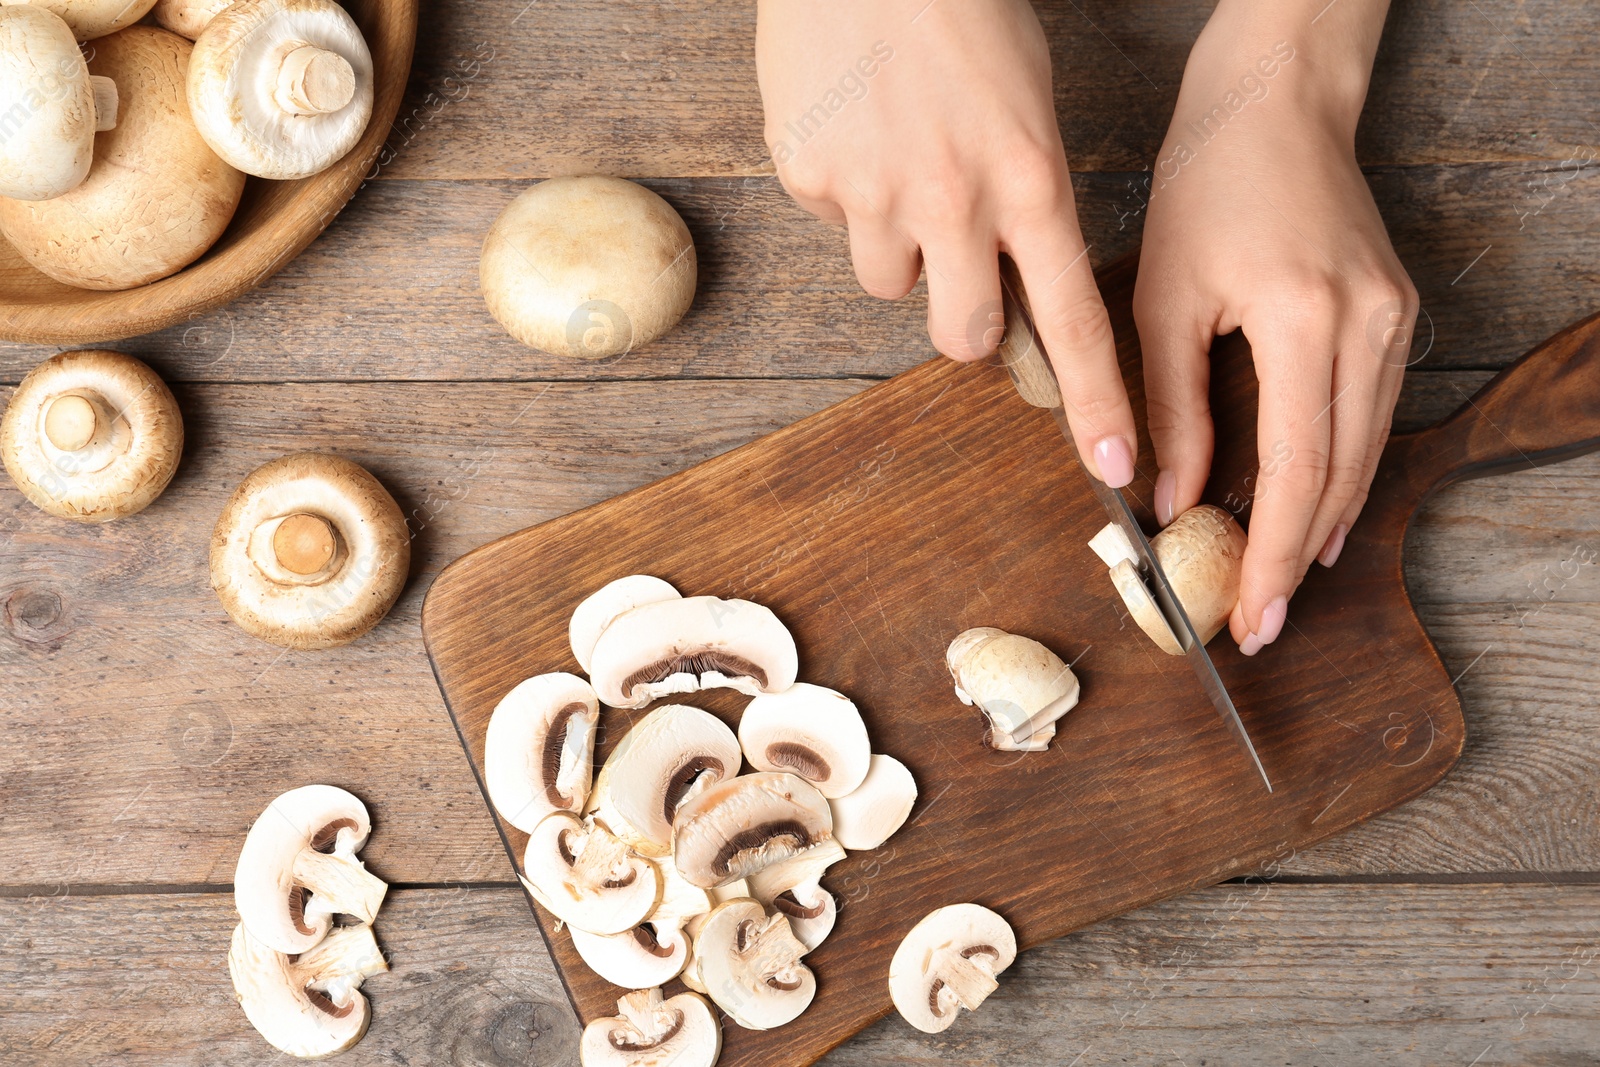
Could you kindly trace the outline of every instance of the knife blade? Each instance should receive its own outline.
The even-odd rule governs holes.
[[[1185,657],[1230,735],[1250,760],[1269,793],[1274,792],[1272,784],[1232,700],[1169,581],[1124,494],[1101,481],[1085,468],[1085,476],[1113,523],[1122,529],[1137,556],[1140,572],[1183,651]],[[1007,258],[1001,258],[1001,275],[1005,335],[998,352],[1020,396],[1032,406],[1048,409],[1076,457],[1077,451],[1056,379],[1034,325],[1028,300],[1015,265]]]

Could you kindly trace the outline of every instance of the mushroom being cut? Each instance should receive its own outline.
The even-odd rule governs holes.
[[[230,4],[233,0],[155,0],[151,13],[159,25],[192,41],[197,39],[212,19]]]
[[[815,976],[802,960],[808,949],[792,932],[788,919],[780,913],[769,913],[754,899],[736,899],[718,906],[707,918],[695,942],[698,979],[714,1002],[742,1027],[754,1030],[768,1030],[791,1022],[809,1007],[815,995]]]
[[[404,587],[410,564],[410,537],[403,514],[392,497],[370,473],[347,459],[320,453],[296,453],[265,464],[246,477],[228,501],[214,528],[210,553],[210,579],[224,607],[241,627],[263,640],[294,649],[319,649],[347,643],[372,629],[390,609]]]
[[[533,677],[518,684],[496,706],[487,728],[484,746],[484,781],[491,800],[500,815],[517,828],[530,833],[545,816],[556,810],[582,811],[590,790],[599,706],[592,688],[582,677],[558,671]]]
[[[600,771],[588,805],[597,820],[643,855],[664,856],[671,852],[675,814],[684,802],[714,784],[737,775],[742,760],[738,739],[722,721],[700,708],[671,704],[653,709],[622,737]]]
[[[117,87],[109,78],[92,76],[70,27],[46,7],[26,5],[0,6],[0,94],[0,192],[0,196],[33,201],[55,198],[78,186],[89,175],[97,132],[114,128],[117,120]]]
[[[798,671],[798,653],[791,633],[768,608],[748,601],[699,596],[646,603],[620,614],[600,633],[590,657],[590,677],[602,702],[616,708],[640,708],[661,697],[723,686],[750,695],[780,692],[792,686]]]
[[[139,21],[152,7],[156,0],[0,0],[0,4],[11,6],[30,5],[50,11],[60,18],[69,26],[77,41],[86,41],[103,37],[121,30]]]
[[[809,951],[819,946],[833,930],[837,916],[837,903],[831,892],[820,886],[820,880],[830,866],[846,858],[846,852],[837,841],[829,840],[750,875],[748,881],[750,896],[772,910],[782,914],[788,919],[793,932]]]
[[[553,177],[523,192],[497,217],[483,244],[479,280],[490,312],[515,339],[538,350],[580,359],[610,359],[651,341],[676,325],[693,301],[698,265],[691,235],[677,212],[657,194],[632,182],[610,176]]]
[[[618,1016],[595,1019],[585,1028],[580,1044],[580,1067],[713,1067],[720,1054],[722,1042],[720,1026],[710,1007],[702,997],[694,993],[682,993],[664,1001],[659,987],[630,992],[618,1001]]]
[[[541,821],[530,836],[524,855],[523,883],[538,904],[569,925],[593,934],[620,934],[642,923],[658,902],[661,883],[659,868],[653,862],[637,855],[606,829],[567,811],[556,811]]]
[[[855,704],[842,694],[822,686],[798,682],[780,693],[757,695],[743,710],[738,735],[744,752],[751,765],[761,771],[788,771],[808,780],[827,798],[841,797],[856,788],[867,774],[871,758],[871,748],[864,722]]]
[[[15,484],[32,503],[49,514],[85,523],[99,523],[131,515],[150,505],[168,485],[179,465],[184,438],[182,417],[173,394],[151,368],[131,356],[109,351],[89,350],[57,354],[31,371],[14,391],[0,423],[0,457]]]
[[[235,904],[241,921],[253,938],[274,950],[291,955],[308,951],[328,934],[334,914],[350,915],[365,923],[373,922],[388,885],[367,871],[355,854],[365,845],[372,826],[365,804],[347,791],[329,785],[312,785],[291,790],[276,798],[253,824],[239,856],[234,879]]]
[[[1213,505],[1199,505],[1184,512],[1151,540],[1151,548],[1202,644],[1208,643],[1226,624],[1237,599],[1247,535],[1227,511]],[[1177,656],[1185,653],[1141,575],[1136,554],[1123,529],[1113,522],[1105,526],[1088,544],[1107,565],[1114,584],[1136,623],[1164,652]]]
[[[997,986],[996,976],[1010,966],[1016,955],[1015,935],[1008,923],[994,911],[974,903],[947,906],[930,913],[905,936],[891,960],[889,980],[891,999],[903,1019],[925,1033],[941,1033],[953,1023],[960,1009],[976,1010]]]
[[[866,777],[856,789],[843,797],[830,800],[834,837],[843,848],[851,850],[869,850],[878,848],[902,827],[909,816],[918,795],[917,783],[903,763],[891,756],[874,753]]]
[[[987,742],[996,749],[1006,749],[1028,741],[1046,725],[1054,722],[1076,705],[1079,695],[1079,680],[1064,661],[1040,642],[991,627],[980,627],[963,631],[948,647],[946,661],[956,687],[956,694],[963,703],[977,705],[991,724]]]
[[[595,644],[603,630],[621,614],[644,604],[682,598],[681,594],[669,583],[654,576],[639,574],[615,579],[588,596],[575,609],[569,624],[569,639],[575,658],[584,671],[590,671],[590,659]]]
[[[359,142],[371,118],[374,100],[373,62],[367,44],[353,19],[335,0],[237,0],[212,17],[195,42],[187,80],[187,98],[198,130],[218,156],[247,174],[270,179],[296,179],[318,174],[343,158]]]
[[[274,1048],[300,1058],[323,1058],[352,1047],[365,1034],[369,1021],[369,1004],[357,989],[365,978],[389,969],[368,924],[334,929],[327,937],[298,956],[282,953],[256,940],[241,922],[233,932],[227,964],[237,997],[250,1022]]]
[[[752,874],[831,839],[832,822],[828,802],[816,788],[794,774],[759,772],[735,777],[706,789],[681,806],[674,822],[674,860],[685,878],[694,885],[713,888]]]

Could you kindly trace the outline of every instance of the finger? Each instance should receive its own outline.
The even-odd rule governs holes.
[[[858,280],[866,292],[881,299],[897,300],[905,296],[915,286],[922,267],[919,248],[877,215],[870,213],[849,213],[848,221],[851,255]]]
[[[1316,558],[1324,567],[1332,568],[1342,553],[1347,535],[1354,525],[1368,498],[1371,484],[1392,430],[1393,413],[1403,381],[1403,368],[1397,368],[1385,374],[1380,384],[1380,394],[1377,399],[1364,464],[1354,492],[1318,551]]]
[[[1214,335],[1216,315],[1203,312],[1196,296],[1180,296],[1173,286],[1155,282],[1142,272],[1136,285],[1133,308],[1141,344],[1148,424],[1159,469],[1154,496],[1156,517],[1163,526],[1198,503],[1208,476],[1214,448],[1214,431],[1209,404],[1209,348]]]
[[[937,350],[949,357],[967,362],[994,353],[1002,332],[993,328],[993,315],[1000,306],[998,244],[992,235],[971,232],[922,238],[928,288],[928,334]]]
[[[833,198],[808,192],[797,183],[793,185],[781,169],[778,176],[785,189],[798,205],[821,220],[832,225],[845,225],[847,220],[844,208]]]

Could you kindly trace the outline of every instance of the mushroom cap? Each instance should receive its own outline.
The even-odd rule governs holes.
[[[754,899],[734,899],[718,906],[706,919],[696,938],[695,957],[698,979],[714,1002],[742,1027],[762,1031],[787,1024],[804,1012],[815,996],[815,976],[801,960],[807,949],[794,935],[786,917],[780,913],[769,913]]]
[[[86,179],[92,162],[97,119],[88,66],[69,26],[46,7],[23,5],[0,6],[0,95],[0,115],[4,116],[0,140],[0,196],[35,201],[61,196]]]
[[[370,1017],[368,1002],[356,989],[364,978],[389,969],[368,925],[340,928],[298,958],[272,949],[251,936],[242,922],[234,928],[228,956],[229,972],[239,1001],[253,1027],[276,1049],[301,1058],[322,1058],[350,1048],[366,1033]]]
[[[521,193],[498,217],[484,240],[479,279],[490,312],[513,337],[534,349],[575,358],[600,359],[616,356],[648,343],[673,327],[692,304],[697,278],[697,259],[691,235],[677,212],[655,192],[617,177],[553,177]]]
[[[345,156],[360,140],[370,120],[374,101],[373,65],[370,51],[356,23],[335,0],[236,0],[213,17],[195,42],[187,80],[187,98],[197,129],[218,156],[245,173],[269,179],[296,179],[318,174]],[[309,45],[313,51],[299,53],[302,58],[314,55],[315,67],[298,69],[290,54]],[[313,100],[299,100],[292,111],[284,102],[284,90],[312,93]]]
[[[639,989],[662,985],[678,975],[683,969],[688,957],[689,938],[680,931],[670,940],[662,942],[652,924],[643,923],[619,934],[595,935],[572,926],[569,931],[575,948],[592,971],[606,981],[625,989]]]
[[[871,760],[871,748],[864,722],[855,704],[842,694],[822,686],[798,682],[779,693],[758,695],[744,708],[739,727],[739,739],[747,760],[759,771],[789,771],[811,782],[826,798],[840,797],[854,790],[866,776]]]
[[[232,0],[156,0],[151,12],[159,25],[192,41],[197,39],[212,19],[232,2]]]
[[[1181,514],[1152,540],[1152,548],[1203,645],[1209,642],[1225,625],[1237,600],[1242,571],[1242,560],[1248,541],[1246,533],[1226,510],[1214,505],[1198,505]]]
[[[180,461],[184,439],[182,417],[173,394],[149,366],[130,356],[101,349],[59,353],[32,370],[15,390],[0,420],[0,457],[12,479],[31,502],[51,515],[88,523],[100,523],[134,514],[154,502],[172,479]],[[62,414],[72,414],[74,440],[62,437]]]
[[[918,795],[917,785],[909,769],[895,757],[875,753],[871,757],[869,770],[860,785],[848,795],[830,800],[834,837],[840,845],[849,850],[868,850],[877,848],[902,827],[909,816]]]
[[[555,810],[582,811],[591,786],[595,732],[599,717],[598,700],[586,680],[562,671],[537,676],[519,683],[497,705],[488,724],[484,746],[484,781],[495,810],[515,827],[529,833],[546,815]]]
[[[590,671],[590,659],[595,643],[604,629],[621,614],[643,604],[681,598],[681,594],[666,581],[649,575],[637,574],[615,579],[588,596],[575,609],[569,624],[569,640],[577,662],[584,671]]]
[[[791,633],[769,609],[749,601],[698,596],[642,604],[616,617],[599,635],[590,657],[590,676],[601,701],[616,708],[640,708],[660,697],[725,686],[750,695],[781,692],[793,684],[798,670],[798,655]]]
[[[900,1014],[913,1026],[926,1033],[940,1033],[953,1023],[961,1006],[974,1011],[995,987],[994,976],[1005,970],[1016,957],[1016,939],[1008,923],[994,911],[976,904],[964,903],[937,909],[918,923],[901,942],[891,960],[889,982],[891,998]]]
[[[979,706],[997,733],[1005,732],[1021,740],[1064,714],[1078,703],[1079,681],[1065,662],[1038,641],[985,626],[959,634],[947,651],[947,664],[962,702]]]
[[[629,993],[618,1001],[619,1016],[595,1019],[584,1030],[580,1044],[580,1067],[713,1067],[720,1054],[722,1042],[720,1027],[707,1001],[695,993],[682,993],[664,1001],[658,987]]]
[[[159,28],[138,25],[97,41],[87,67],[91,75],[109,78],[116,84],[119,101],[116,128],[96,134],[93,163],[85,180],[65,194],[43,202],[0,198],[0,232],[32,267],[64,284],[95,290],[125,290],[171,275],[199,258],[221,236],[241,199],[245,176],[216,157],[193,126],[183,91],[191,44]]]
[[[745,877],[831,839],[831,815],[826,798],[809,783],[790,773],[759,772],[731,778],[704,790],[680,806],[674,824],[674,860],[683,876],[694,885],[711,888]]]
[[[326,648],[350,642],[373,628],[391,608],[405,584],[410,562],[409,532],[399,507],[376,478],[355,463],[336,456],[309,452],[289,455],[260,466],[239,485],[219,516],[211,541],[210,579],[225,609],[242,628],[265,641],[296,649]],[[288,529],[319,531],[333,552],[324,565],[308,573],[283,565],[293,541],[280,535],[293,516],[307,516],[316,521],[298,522]]]
[[[657,904],[661,885],[659,868],[651,861],[635,854],[604,828],[566,811],[557,811],[544,818],[530,835],[524,855],[523,885],[541,906],[574,928],[601,935],[622,933],[640,924]]]
[[[46,9],[58,16],[69,26],[77,41],[86,41],[106,36],[130,26],[139,21],[151,8],[156,0],[0,0],[0,4],[11,6],[30,5]]]

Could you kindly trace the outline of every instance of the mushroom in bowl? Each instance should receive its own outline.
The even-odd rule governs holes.
[[[89,175],[97,132],[114,129],[117,118],[116,84],[108,78],[92,75],[69,26],[47,8],[27,5],[0,6],[0,83],[9,93],[19,89],[17,104],[6,111],[0,139],[0,196],[24,200],[49,200],[76,188]]]
[[[69,26],[77,41],[87,41],[104,37],[137,23],[154,6],[155,0],[0,0],[6,6],[32,6],[48,10],[60,18]]]

